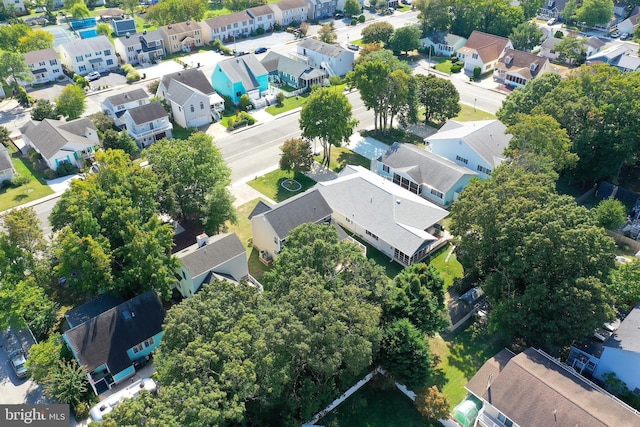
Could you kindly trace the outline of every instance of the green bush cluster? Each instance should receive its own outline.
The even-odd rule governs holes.
[[[78,173],[78,168],[72,164],[70,163],[66,163],[59,165],[56,172],[58,177],[60,177],[74,174]]]
[[[73,76],[73,80],[75,84],[82,88],[85,88],[89,86],[89,82],[82,76],[78,74],[76,74]]]
[[[139,72],[130,64],[126,64],[122,66],[122,71],[126,74],[126,78],[128,82],[134,82],[140,80],[141,76]]]
[[[233,52],[231,51],[233,50],[224,45],[220,39],[216,39],[211,42],[212,49],[219,51],[224,55],[227,56],[231,56]]]
[[[360,14],[358,18],[358,22],[363,23],[364,23],[366,18],[365,18],[364,14]]]
[[[239,112],[236,116],[229,119],[228,125],[230,129],[237,129],[241,127],[246,126],[252,125],[257,121],[251,115],[245,112]]]
[[[21,175],[16,173],[12,178],[9,183],[14,187],[19,187],[23,185],[28,184],[31,180],[29,176],[27,176]]]

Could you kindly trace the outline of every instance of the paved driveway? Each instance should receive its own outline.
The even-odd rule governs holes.
[[[0,404],[17,404],[26,403],[31,404],[46,403],[41,387],[30,379],[19,379],[15,374],[8,358],[8,353],[17,348],[12,336],[8,334],[6,330],[2,330],[0,337]]]

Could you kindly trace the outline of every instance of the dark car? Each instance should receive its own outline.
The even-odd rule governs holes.
[[[12,366],[16,374],[20,378],[24,378],[27,376],[26,359],[26,355],[23,350],[19,349],[14,351],[9,354],[9,359]]]
[[[261,54],[267,52],[267,48],[263,47],[258,47],[260,48],[255,49],[254,54]]]

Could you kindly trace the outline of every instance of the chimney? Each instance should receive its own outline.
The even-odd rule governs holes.
[[[206,233],[199,234],[201,235],[196,236],[196,239],[198,248],[200,248],[208,244],[209,237],[208,236]]]

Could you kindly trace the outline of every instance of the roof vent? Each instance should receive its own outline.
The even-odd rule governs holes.
[[[200,248],[208,244],[209,237],[208,236],[206,233],[203,233],[197,236],[196,235],[196,239],[198,248]]]
[[[187,20],[186,23],[186,25],[190,25],[191,21],[190,23],[190,20]]]
[[[168,25],[167,27],[168,29],[172,29],[172,25]]]

